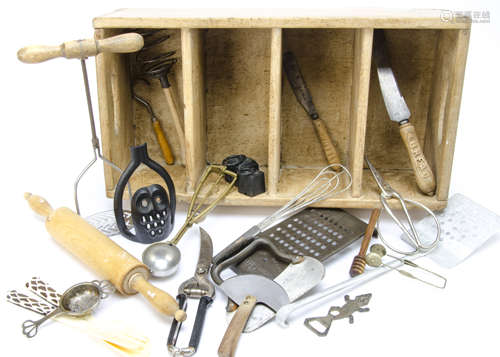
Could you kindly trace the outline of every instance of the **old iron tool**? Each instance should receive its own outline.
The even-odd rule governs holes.
[[[189,356],[193,354],[197,351],[201,336],[208,306],[212,303],[215,292],[215,288],[208,278],[211,262],[213,250],[212,240],[206,231],[200,227],[200,253],[194,276],[181,284],[178,291],[177,299],[179,306],[185,311],[187,307],[187,299],[200,299],[191,336],[188,347],[184,348],[176,347],[176,343],[182,323],[175,320],[172,323],[167,343],[168,349],[174,356]]]
[[[18,51],[18,56],[19,60],[25,63],[37,63],[59,57],[64,57],[70,59],[75,58],[80,60],[91,130],[91,140],[94,157],[83,169],[74,182],[74,198],[77,215],[80,215],[80,209],[78,197],[78,186],[81,179],[96,162],[98,158],[102,160],[104,164],[121,173],[122,171],[118,166],[109,159],[102,155],[99,141],[96,131],[96,127],[93,113],[89,83],[86,65],[86,59],[90,56],[95,56],[100,53],[127,53],[139,51],[144,46],[144,40],[142,36],[136,33],[127,33],[100,40],[90,39],[71,41],[66,42],[58,46],[28,46]],[[113,222],[107,212],[103,212],[102,218],[94,214],[88,222],[107,235],[114,235],[119,233],[117,226]],[[130,197],[131,195],[131,188],[129,184],[128,189]]]
[[[392,219],[402,231],[407,241],[412,247],[413,249],[409,251],[404,251],[397,248],[393,245],[388,244],[382,235],[379,228],[378,231],[378,236],[385,246],[397,253],[407,256],[407,255],[424,254],[428,253],[436,247],[440,238],[440,224],[434,213],[426,206],[416,201],[404,198],[387,183],[368,159],[369,158],[364,158],[381,192],[380,197],[380,201],[384,210],[389,214]],[[407,203],[421,208],[434,219],[436,226],[436,237],[431,243],[423,243],[418,232],[415,228],[413,219],[409,213]],[[409,230],[393,212],[388,203],[389,198],[397,200],[404,213],[405,218],[408,223],[410,229]]]
[[[392,70],[385,39],[384,30],[378,29],[374,31],[373,58],[376,68],[381,91],[383,98],[389,117],[393,121],[398,122],[400,126],[400,134],[402,138],[409,155],[411,165],[415,174],[417,185],[422,192],[428,195],[433,195],[436,187],[436,183],[434,175],[424,155],[417,136],[414,126],[409,122],[410,114],[409,108],[400,92],[395,76]]]
[[[253,226],[232,243],[216,255],[213,259],[214,266],[232,256],[256,239],[258,235],[266,229],[290,217],[306,208],[308,206],[334,195],[339,194],[349,189],[352,183],[352,178],[350,173],[344,166],[340,165],[329,165],[323,168],[311,182],[306,185],[300,193],[299,193],[286,204],[270,216],[266,218],[258,224]],[[338,166],[342,169],[338,172],[333,171],[332,168]],[[344,174],[346,176],[346,180],[341,179]]]
[[[309,256],[323,262],[352,244],[362,236],[366,229],[366,223],[342,209],[330,208],[316,208],[308,207],[302,211],[258,234],[258,238],[263,238],[275,245],[277,249],[289,254]],[[241,262],[231,268],[238,274],[259,274],[274,279],[287,268],[288,263],[279,261],[267,250],[260,249]]]
[[[135,242],[146,244],[160,241],[165,239],[173,229],[174,223],[176,204],[175,186],[168,172],[158,163],[150,158],[147,148],[147,143],[130,148],[131,155],[131,159],[128,165],[120,177],[116,186],[113,202],[116,221],[121,234],[126,238]],[[132,219],[135,229],[135,234],[127,227],[124,219],[123,198],[125,188],[130,182],[133,175],[140,166],[146,166],[160,176],[168,190],[168,193],[162,186],[153,184],[147,187],[143,187],[137,190],[131,198]]]
[[[292,52],[287,52],[283,54],[283,64],[286,75],[293,91],[298,101],[312,120],[318,137],[328,163],[331,164],[340,164],[340,158],[336,149],[328,132],[326,125],[320,117],[313,103],[312,97],[308,89],[299,67],[297,60]],[[341,166],[335,166],[331,168],[337,171],[341,170]]]
[[[305,319],[304,322],[305,326],[307,327],[317,335],[323,337],[327,335],[333,321],[348,318],[350,324],[354,323],[354,319],[353,316],[354,312],[368,312],[370,308],[364,308],[369,302],[371,298],[372,294],[362,294],[364,295],[356,296],[354,300],[350,299],[349,295],[344,295],[345,303],[342,307],[332,306],[326,316],[309,318]],[[324,329],[319,329],[314,326],[318,324]]]

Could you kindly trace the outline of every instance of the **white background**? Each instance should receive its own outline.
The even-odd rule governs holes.
[[[23,200],[23,191],[30,191],[45,196],[54,207],[64,206],[73,207],[73,180],[92,155],[87,112],[78,61],[54,60],[38,65],[25,65],[16,60],[17,49],[29,44],[56,44],[68,40],[93,37],[92,18],[122,7],[236,7],[235,1],[175,1],[100,1],[99,3],[67,1],[11,1],[2,13],[3,48],[0,60],[3,118],[1,179],[4,199],[0,200],[2,229],[2,273],[1,296],[10,289],[22,289],[24,282],[33,276],[40,276],[61,291],[77,282],[96,279],[95,274],[75,260],[48,236],[41,220],[37,220]],[[468,260],[454,269],[446,270],[424,258],[419,262],[449,277],[446,290],[433,289],[391,273],[351,292],[351,296],[371,292],[370,313],[356,315],[354,326],[345,320],[334,323],[328,337],[318,338],[302,325],[303,317],[326,314],[330,305],[342,305],[342,297],[328,301],[293,320],[290,328],[284,330],[273,323],[252,334],[241,336],[237,356],[372,355],[498,355],[499,290],[497,273],[500,244],[497,236]],[[421,1],[405,2],[406,7],[491,11],[491,24],[474,24],[471,36],[450,193],[460,192],[498,213],[500,209],[498,185],[499,169],[498,123],[499,41],[498,5],[493,1]],[[2,355],[116,356],[115,352],[77,331],[57,323],[47,323],[36,338],[28,340],[20,333],[22,320],[38,316],[7,303],[0,296]],[[168,355],[165,346],[170,320],[157,314],[139,296],[127,297],[114,296],[102,303],[96,315],[100,319],[117,319],[137,328],[151,339],[154,357]],[[220,207],[203,222],[203,226],[212,236],[216,253],[246,229],[274,211],[270,208],[228,208]],[[215,302],[209,310],[198,356],[214,356],[227,324],[223,294],[218,291]],[[83,215],[113,207],[104,196],[102,168],[99,164],[83,181],[81,204]],[[173,278],[156,283],[175,296],[179,283],[192,275],[198,254],[197,229],[191,229],[183,239],[181,248],[184,253],[181,268]],[[327,274],[322,287],[343,280],[356,247],[345,252],[326,264]],[[247,4],[253,7],[331,7],[332,1],[254,1]],[[345,6],[403,7],[402,1],[349,1]],[[138,258],[143,247],[116,236],[116,241]],[[88,63],[94,102],[97,103],[94,62],[91,58]],[[180,206],[176,219],[176,231],[184,219],[186,206]],[[353,210],[361,219],[367,219],[368,211]],[[187,342],[189,331],[184,329],[179,344]],[[192,303],[190,319],[194,316]]]

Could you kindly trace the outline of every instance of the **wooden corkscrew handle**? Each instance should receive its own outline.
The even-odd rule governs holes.
[[[416,179],[417,185],[421,191],[427,195],[433,195],[436,188],[436,183],[434,175],[424,155],[421,147],[414,126],[408,122],[400,125],[400,134],[407,150]]]
[[[136,33],[127,33],[99,40],[91,39],[78,40],[65,42],[60,45],[51,46],[39,45],[28,46],[19,50],[17,54],[19,60],[25,63],[40,63],[51,59],[60,57],[69,58],[83,58],[96,55],[99,53],[129,53],[138,51],[143,47],[144,43],[143,37]]]

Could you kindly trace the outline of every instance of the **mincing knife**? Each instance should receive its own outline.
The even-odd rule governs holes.
[[[428,195],[433,195],[436,185],[434,175],[424,155],[421,147],[414,127],[409,121],[411,115],[408,107],[400,92],[393,72],[391,66],[386,46],[385,36],[383,30],[374,30],[373,60],[376,66],[381,91],[388,114],[391,120],[400,123],[400,134],[407,150],[409,155],[411,165],[415,174],[417,185],[422,192]]]
[[[312,120],[322,147],[326,157],[328,164],[340,164],[340,159],[337,151],[330,137],[325,124],[317,112],[312,100],[312,97],[308,89],[300,70],[297,60],[292,52],[287,52],[283,54],[283,64],[285,72],[294,93],[298,101],[303,107]],[[336,171],[341,169],[338,165],[331,168]]]
[[[295,264],[289,264],[287,268],[277,276],[273,281],[280,285],[285,290],[291,302],[296,300],[320,283],[324,276],[325,270],[324,265],[317,259],[310,257],[304,256],[303,262]],[[271,309],[264,305],[257,305],[254,309],[245,327],[244,332],[251,332],[259,328],[275,317],[275,312]]]
[[[218,353],[219,357],[230,357],[234,356],[240,335],[245,325],[257,302],[263,303],[267,305],[275,311],[289,302],[289,298],[283,288],[272,280],[258,275],[249,274],[247,275],[238,275],[230,278],[224,281],[220,284],[220,288],[234,301],[239,305],[238,309],[234,315],[226,331],[219,347]]]

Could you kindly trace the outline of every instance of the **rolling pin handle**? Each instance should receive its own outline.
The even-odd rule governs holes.
[[[32,193],[25,192],[24,197],[28,202],[28,203],[33,211],[34,211],[38,214],[46,218],[50,217],[49,216],[53,211],[52,207],[50,205],[45,199],[40,196],[31,194]]]

